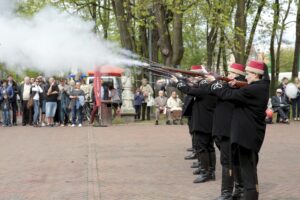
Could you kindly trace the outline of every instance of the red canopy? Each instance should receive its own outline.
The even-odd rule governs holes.
[[[121,76],[124,71],[124,69],[119,67],[109,66],[101,66],[99,67],[101,75],[110,76]],[[94,71],[88,71],[88,75],[90,76],[94,76]]]

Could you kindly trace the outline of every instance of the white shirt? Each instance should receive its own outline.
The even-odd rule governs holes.
[[[167,106],[171,111],[174,110],[182,110],[182,100],[181,102],[180,98],[176,98],[170,97],[167,101]]]
[[[30,97],[30,93],[31,85],[30,84],[26,85],[28,84],[24,84],[23,96],[23,100],[27,101],[27,99],[28,101]]]
[[[38,85],[34,85],[36,86],[33,86],[32,91],[36,93],[35,94],[33,98],[35,100],[39,100],[40,98],[40,97],[39,93],[43,93],[43,89]]]

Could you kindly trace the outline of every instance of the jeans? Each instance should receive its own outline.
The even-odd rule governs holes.
[[[296,99],[292,99],[292,114],[293,118],[299,118],[300,116],[300,97],[299,95]]]
[[[60,117],[61,123],[64,123],[66,125],[69,121],[69,112],[67,106],[61,102],[60,111]]]
[[[72,109],[72,124],[76,124],[77,114],[78,116],[78,124],[82,124],[82,111],[83,107],[81,106],[80,105],[78,109],[77,110],[76,105],[74,105]]]
[[[38,123],[39,116],[40,110],[39,100],[34,100],[34,110],[33,123],[36,124]]]
[[[11,124],[10,119],[10,110],[9,109],[5,109],[4,111],[3,109],[3,124],[8,126],[9,125]]]

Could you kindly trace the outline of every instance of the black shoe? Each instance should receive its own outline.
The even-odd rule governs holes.
[[[201,170],[200,166],[199,168],[193,171],[193,175],[199,175],[204,171],[202,170]]]
[[[193,162],[191,166],[191,168],[199,168],[200,167],[200,163],[198,162]]]
[[[233,184],[233,177],[231,173],[231,169],[227,166],[222,166],[222,174],[221,191],[221,196],[216,199],[217,200],[232,200]]]
[[[229,196],[223,195],[222,195],[214,200],[233,200],[231,194],[227,195]]]
[[[194,152],[193,151],[195,150],[192,148],[187,148],[186,151]]]
[[[197,159],[196,155],[197,154],[193,153],[189,155],[184,158],[186,160],[190,160]]]
[[[167,125],[171,125],[171,123],[168,119],[166,122]]]
[[[206,171],[202,171],[204,172],[200,174],[193,182],[194,183],[201,183],[206,182],[212,180],[210,172]]]
[[[155,125],[158,125],[158,120],[156,120],[155,123]]]
[[[210,170],[209,172],[211,177],[211,180],[216,180],[215,171],[214,170]]]

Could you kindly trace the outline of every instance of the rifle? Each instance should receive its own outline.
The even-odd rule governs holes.
[[[198,84],[189,80],[188,78],[180,75],[178,75],[178,72],[176,73],[173,72],[169,70],[169,71],[164,68],[158,67],[144,66],[142,67],[150,71],[151,71],[155,74],[159,76],[162,76],[166,78],[172,78],[172,76],[174,76],[179,80],[189,83],[196,87],[198,86]]]
[[[205,73],[190,71],[178,69],[177,68],[167,67],[160,64],[150,64],[153,68],[162,69],[166,71],[169,71],[177,73],[181,73],[181,74],[195,77],[200,76],[204,78],[207,76],[205,75],[213,75],[217,80],[221,80],[225,82],[229,82],[235,80],[222,76],[211,73]],[[236,81],[235,87],[236,86],[238,88],[244,87],[248,85],[248,83],[243,81]],[[149,68],[151,68],[150,66]]]

